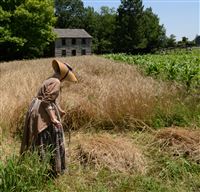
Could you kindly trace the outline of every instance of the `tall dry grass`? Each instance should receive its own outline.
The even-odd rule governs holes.
[[[136,67],[114,62],[97,56],[84,56],[80,57],[57,58],[64,62],[67,62],[72,65],[79,80],[80,81],[76,84],[63,83],[61,98],[61,106],[68,112],[64,119],[67,126],[70,126],[75,129],[97,125],[99,127],[110,128],[117,127],[122,130],[126,123],[127,122],[131,122],[127,125],[132,126],[151,118],[155,107],[159,103],[165,103],[169,102],[168,97],[170,93],[169,88],[166,84],[156,81],[149,77],[144,77],[134,68]],[[14,131],[21,128],[26,110],[33,97],[36,95],[37,91],[43,80],[49,77],[53,72],[51,65],[52,58],[46,59],[28,60],[0,63],[0,76],[1,84],[0,89],[1,93],[0,104],[0,118],[1,126],[4,130],[10,128]],[[145,124],[141,123],[142,127]]]

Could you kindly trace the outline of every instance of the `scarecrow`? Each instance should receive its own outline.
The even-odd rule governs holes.
[[[63,127],[61,123],[61,118],[65,113],[59,105],[58,99],[60,94],[60,90],[61,82],[67,80],[73,82],[77,82],[77,79],[74,74],[70,65],[56,60],[52,60],[52,66],[54,70],[54,74],[49,78],[44,81],[38,91],[37,95],[32,101],[27,112],[26,117],[22,140],[20,153],[22,154],[28,150],[32,151],[37,149],[41,159],[44,159],[49,149],[51,153],[51,162],[53,173],[57,175],[63,173],[65,169],[65,155],[64,136]]]

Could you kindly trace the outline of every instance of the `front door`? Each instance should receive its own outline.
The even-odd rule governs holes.
[[[66,50],[62,50],[62,56],[66,56]]]
[[[76,50],[72,50],[72,56],[76,56]]]

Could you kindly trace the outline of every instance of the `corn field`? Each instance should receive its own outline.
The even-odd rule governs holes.
[[[200,49],[196,49],[198,50],[186,51],[179,51],[177,54],[176,52],[170,53],[163,53],[152,55],[154,54],[141,55],[137,55],[117,54],[113,54],[105,55],[105,57],[111,59],[128,63],[129,64],[134,64],[138,66],[139,66],[146,75],[150,75],[156,78],[160,78],[164,80],[166,80],[175,81],[182,84],[189,90],[193,90],[197,91],[200,87]]]

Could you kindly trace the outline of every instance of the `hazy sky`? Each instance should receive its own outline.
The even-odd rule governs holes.
[[[183,36],[185,36],[189,38],[189,40],[193,40],[197,34],[200,35],[200,0],[143,0],[143,4],[145,8],[151,7],[154,13],[157,14],[160,19],[160,24],[163,24],[166,30],[167,37],[171,35],[169,34],[173,34],[175,35],[177,40],[181,40]],[[113,7],[117,9],[121,2],[120,0],[83,0],[84,4],[85,7],[90,6],[91,6],[95,8],[95,10],[99,10],[101,6],[106,6]]]

